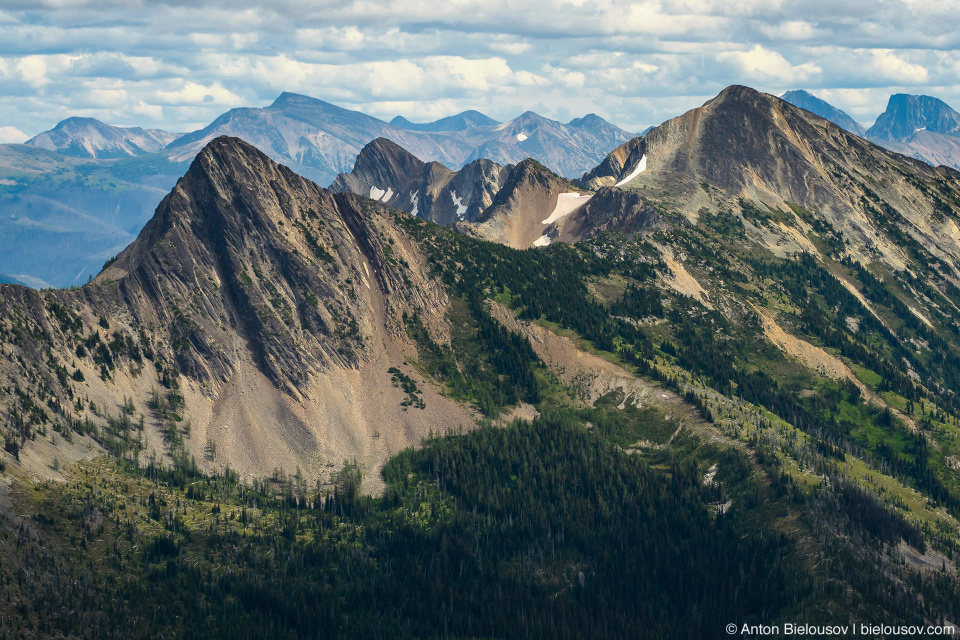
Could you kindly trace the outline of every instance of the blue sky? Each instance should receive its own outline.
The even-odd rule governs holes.
[[[745,84],[776,94],[803,87],[868,123],[882,111],[891,92],[927,93],[960,108],[959,1],[747,0],[687,0],[637,3],[490,0],[307,2],[298,0],[207,2],[127,0],[0,0],[0,142],[21,141],[72,115],[96,117],[109,123],[189,131],[200,127],[231,107],[268,105],[282,90],[303,93],[387,119],[399,113],[414,121],[430,120],[472,108],[504,121],[530,109],[564,121],[593,112],[636,132],[700,104],[731,83]]]

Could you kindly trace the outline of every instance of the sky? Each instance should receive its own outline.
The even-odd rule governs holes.
[[[883,110],[892,92],[931,94],[960,109],[960,0],[677,0],[666,2],[471,0],[318,1],[276,0],[272,2],[183,0],[0,0],[0,142],[20,142],[70,116],[95,117],[108,123],[186,132],[200,128],[231,107],[268,105],[283,91],[302,93],[388,120],[398,114],[420,123],[474,108],[504,122],[529,109],[564,122],[593,112],[630,131],[640,131],[701,104],[730,84],[743,84],[778,95],[789,89],[804,88],[869,124]]]

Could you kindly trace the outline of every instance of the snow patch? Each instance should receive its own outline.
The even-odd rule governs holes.
[[[552,239],[546,235],[543,235],[537,239],[533,243],[533,247],[542,247],[550,245]]]
[[[376,201],[387,202],[392,197],[394,193],[390,187],[385,190],[379,188],[375,186],[371,186],[370,191],[370,198]]]
[[[529,137],[521,132],[516,135],[517,140],[521,142],[527,139]]]
[[[412,205],[413,203],[413,208],[411,212],[413,216],[418,216],[419,191],[418,190],[411,193],[410,198]]]
[[[616,183],[614,186],[620,186],[634,179],[635,178],[646,169],[647,159],[645,154],[644,154],[634,170],[625,178]]]
[[[558,195],[555,207],[550,216],[542,221],[544,225],[552,223],[570,213],[587,202],[593,196],[588,194],[581,194],[574,192],[562,193]]]
[[[462,203],[462,198],[457,196],[455,191],[451,191],[451,195],[454,205],[458,208],[456,213],[459,220],[463,220],[468,207]]]

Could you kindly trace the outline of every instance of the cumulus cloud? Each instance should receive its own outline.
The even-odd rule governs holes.
[[[436,4],[409,0],[276,0],[268,6],[257,0],[231,0],[131,2],[124,0],[5,0],[0,11],[0,107],[18,131],[41,131],[67,115],[86,114],[116,122],[181,130],[211,120],[230,107],[267,105],[283,90],[297,91],[385,117],[399,113],[415,121],[441,117],[472,107],[504,120],[538,104],[559,115],[597,112],[635,131],[699,104],[731,83],[746,84],[772,92],[801,87],[834,97],[838,106],[868,120],[882,110],[891,92],[932,93],[960,107],[959,82],[960,15],[949,0],[673,0],[642,0],[627,4],[610,0],[545,0],[536,4],[511,0],[461,0]]]
[[[180,88],[168,91],[157,91],[153,94],[157,102],[174,105],[183,104],[211,103],[220,106],[237,106],[243,103],[242,98],[226,89],[218,82],[207,86],[187,80]]]
[[[722,52],[718,57],[721,61],[728,61],[733,63],[745,77],[777,84],[786,84],[805,83],[821,71],[820,66],[809,62],[796,65],[790,63],[778,52],[767,49],[758,44],[747,51]]]
[[[906,61],[900,56],[889,50],[876,50],[871,52],[873,60],[873,67],[892,82],[911,85],[923,84],[927,81],[929,73],[923,66]]]
[[[14,126],[0,126],[0,143],[24,143],[28,138],[28,136]]]

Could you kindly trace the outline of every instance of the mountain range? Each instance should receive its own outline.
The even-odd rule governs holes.
[[[324,185],[353,170],[362,148],[375,138],[389,139],[440,173],[435,178],[445,184],[444,171],[456,172],[469,165],[484,184],[465,189],[467,173],[441,195],[426,196],[448,211],[427,217],[447,225],[455,221],[475,224],[507,177],[507,168],[531,157],[547,170],[569,179],[591,179],[583,172],[605,171],[607,184],[613,177],[605,154],[634,138],[592,114],[564,124],[528,112],[503,125],[473,110],[430,123],[414,124],[398,116],[390,123],[298,94],[284,93],[269,107],[231,110],[203,129],[181,136],[157,130],[112,127],[88,118],[72,118],[20,145],[4,145],[0,154],[0,203],[9,214],[0,220],[0,272],[37,287],[79,285],[93,275],[102,264],[130,243],[152,214],[153,209],[205,142],[224,134],[243,138],[300,174]],[[937,165],[960,166],[960,144],[949,123],[957,123],[958,114],[937,99],[920,96],[893,96],[886,112],[869,131],[835,108],[805,91],[785,93],[784,98],[880,145]],[[492,227],[506,229],[501,222],[474,230],[489,237]],[[516,236],[516,243],[527,244],[532,226]],[[52,254],[39,255],[37,246],[56,247]],[[412,211],[412,203],[401,204],[395,200],[390,204]],[[596,180],[581,186],[592,190],[601,185]],[[420,177],[418,187],[431,184]],[[468,211],[459,212],[465,201]]]
[[[39,134],[28,140],[24,144],[56,152],[73,157],[105,159],[137,156],[159,151],[182,135],[157,129],[143,129],[139,127],[113,127],[92,118],[71,117],[58,123],[53,129]]]
[[[41,291],[0,283],[0,530],[0,610],[12,635],[188,635],[189,620],[204,620],[204,634],[313,635],[322,627],[337,637],[512,636],[525,624],[533,637],[724,637],[726,624],[884,620],[887,625],[940,625],[958,619],[960,515],[960,172],[890,151],[775,96],[733,85],[705,103],[615,148],[574,181],[529,158],[510,164],[478,159],[453,170],[380,137],[362,147],[352,168],[326,190],[236,136],[207,140],[132,243],[81,288]]]
[[[152,214],[154,208],[199,151],[213,138],[227,134],[246,140],[277,160],[319,184],[329,185],[339,173],[349,171],[363,146],[379,136],[400,144],[423,161],[440,161],[455,169],[481,158],[514,163],[530,156],[555,169],[576,176],[593,166],[611,149],[630,138],[630,134],[592,115],[563,124],[528,112],[504,125],[476,112],[466,112],[431,123],[399,126],[306,96],[285,92],[269,107],[233,109],[198,131],[180,135],[155,130],[115,127],[87,118],[71,118],[21,145],[3,145],[0,149],[0,203],[10,215],[0,220],[0,271],[40,286],[80,285],[132,240]],[[57,247],[53,254],[37,255],[37,246]]]

